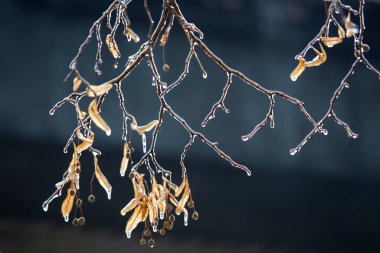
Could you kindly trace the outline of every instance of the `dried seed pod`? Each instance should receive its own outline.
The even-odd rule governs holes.
[[[77,91],[80,87],[82,83],[82,80],[77,76],[75,76],[73,80],[73,91]]]
[[[99,183],[107,193],[108,197],[108,199],[112,199],[111,198],[112,187],[109,182],[100,169],[99,165],[98,164],[98,160],[96,155],[94,155],[94,161],[95,171],[95,175]]]
[[[140,204],[134,209],[134,213],[132,215],[129,219],[127,223],[125,231],[128,238],[132,237],[131,236],[132,231],[135,229],[140,222],[144,222],[147,218],[148,214],[148,210],[146,205],[142,205]]]
[[[146,239],[142,238],[140,240],[140,245],[145,245],[146,243]]]
[[[342,38],[338,37],[322,37],[320,38],[321,40],[324,44],[325,45],[330,48],[336,45],[341,43],[343,41]]]
[[[75,185],[72,181],[67,191],[67,195],[65,199],[62,204],[61,208],[61,212],[66,222],[68,222],[69,219],[69,215],[72,210],[74,203],[76,190]]]
[[[108,34],[106,37],[106,43],[110,52],[115,59],[121,58],[120,57],[121,55],[116,42],[114,38],[111,34]]]
[[[168,72],[170,70],[170,66],[168,64],[164,64],[163,67],[163,71]]]
[[[370,50],[370,46],[367,44],[363,44],[362,47],[363,52],[365,52],[365,53],[369,51]]]
[[[198,220],[199,216],[200,215],[196,212],[195,211],[192,215],[192,219],[194,220]]]
[[[93,195],[89,195],[88,199],[89,203],[94,203],[95,201],[95,196]]]
[[[85,223],[85,218],[84,217],[80,217],[78,220],[78,225],[83,226]]]
[[[175,219],[175,216],[174,215],[170,215],[169,217],[169,221],[172,223],[174,223]]]
[[[100,96],[106,93],[113,88],[113,84],[111,83],[104,83],[106,84],[98,85],[99,86],[93,85],[88,85],[87,90],[87,94],[89,97],[93,97]]]
[[[161,228],[159,231],[159,233],[162,237],[163,236],[166,234],[166,229],[165,228]]]
[[[90,104],[88,109],[91,120],[102,130],[109,136],[110,134],[111,136],[111,130],[110,128],[100,115],[98,110],[97,105],[96,99],[94,99]]]
[[[291,74],[290,77],[292,81],[296,81],[299,78],[306,68],[305,66],[306,60],[302,57],[301,57],[297,60],[299,60],[299,64],[298,65]]]
[[[134,120],[131,124],[131,129],[135,131],[140,135],[142,136],[143,134],[152,130],[159,122],[158,120],[154,120],[148,124],[144,126],[138,126],[136,121]]]
[[[131,157],[131,150],[128,143],[126,141],[124,145],[124,146],[122,162],[121,161],[120,172],[121,176],[124,177],[125,175],[125,173],[128,167],[129,161]]]
[[[79,225],[77,217],[76,219],[75,217],[72,221],[72,225],[77,226]]]
[[[179,215],[183,212],[185,212],[185,206],[190,196],[190,189],[187,178],[185,184],[185,185],[183,193],[181,200],[180,200],[178,205],[175,210],[175,212],[178,216]]]
[[[144,230],[143,234],[145,234],[143,235],[147,237],[151,236],[151,231],[149,229],[145,229],[147,230]]]
[[[194,201],[189,201],[187,204],[188,207],[190,208],[194,208],[194,204],[195,206]]]

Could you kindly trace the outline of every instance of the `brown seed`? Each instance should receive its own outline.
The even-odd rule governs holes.
[[[166,72],[167,72],[171,69],[170,68],[168,64],[164,64],[163,66],[163,70]]]
[[[194,208],[194,204],[195,205],[193,201],[189,201],[188,204],[187,204],[189,208]]]
[[[173,206],[168,204],[166,208],[168,212],[171,212],[173,210]]]
[[[90,195],[88,198],[88,200],[90,203],[94,203],[95,201],[95,196],[94,195]]]
[[[152,248],[154,247],[154,241],[155,240],[151,239],[148,241],[148,245]]]
[[[143,230],[145,231],[143,232],[144,236],[149,237],[151,235],[151,231],[149,229],[145,229],[147,230]]]
[[[165,228],[161,228],[159,232],[161,236],[163,236],[167,233],[166,232]]]
[[[196,212],[195,211],[192,215],[192,219],[194,220],[198,220],[199,216],[200,215]]]
[[[145,245],[146,243],[146,239],[142,238],[140,240],[140,245]]]
[[[134,178],[134,174],[132,173],[133,172],[129,173],[129,178],[132,180]]]
[[[370,46],[367,44],[363,44],[362,46],[363,52],[368,52],[370,50]]]
[[[175,220],[175,216],[174,215],[170,215],[169,218],[169,220],[172,224]]]
[[[78,224],[81,226],[85,224],[85,218],[84,217],[80,217],[78,220]]]
[[[72,223],[74,226],[78,226],[78,219],[76,218],[74,218],[72,222]]]
[[[165,222],[164,225],[164,227],[168,230],[172,230],[173,228],[173,223],[169,222]]]
[[[75,190],[71,189],[70,191],[70,195],[73,196],[75,195]]]
[[[78,168],[75,170],[76,174],[80,174],[81,170],[82,169]]]
[[[82,200],[81,199],[77,199],[76,204],[79,208],[80,207],[82,206]]]
[[[361,55],[359,50],[355,50],[354,52],[354,56],[357,58],[360,58]]]

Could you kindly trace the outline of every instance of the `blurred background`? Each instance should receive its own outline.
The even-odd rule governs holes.
[[[193,196],[201,219],[185,228],[180,218],[173,231],[163,238],[156,237],[155,252],[253,252],[261,253],[286,252],[319,253],[380,252],[379,240],[380,210],[380,145],[380,81],[362,66],[350,81],[351,87],[342,93],[336,109],[338,116],[349,124],[361,137],[356,140],[348,139],[345,130],[330,121],[327,125],[329,136],[315,135],[299,154],[290,157],[289,150],[297,145],[312,128],[295,105],[278,99],[275,112],[276,129],[265,127],[251,141],[242,142],[240,138],[262,120],[268,108],[267,98],[245,84],[235,79],[226,102],[230,114],[217,111],[217,117],[202,130],[200,123],[220,96],[226,80],[225,73],[198,51],[209,77],[205,80],[195,62],[191,66],[191,76],[168,97],[169,104],[194,128],[202,131],[212,140],[218,141],[222,149],[237,161],[246,165],[254,172],[252,178],[232,167],[199,141],[191,149],[186,159]],[[124,227],[128,217],[120,217],[119,211],[132,197],[131,181],[118,175],[122,153],[121,130],[121,115],[114,92],[107,99],[102,113],[114,133],[109,138],[98,130],[96,147],[102,150],[100,165],[113,186],[113,199],[109,202],[100,186],[95,183],[96,204],[83,203],[87,226],[76,228],[64,222],[60,213],[61,198],[52,203],[48,212],[44,213],[40,205],[54,190],[54,184],[59,181],[71,158],[61,152],[75,125],[73,106],[63,106],[52,118],[48,113],[53,104],[70,93],[71,84],[62,82],[68,71],[68,66],[91,26],[112,1],[100,0],[48,0],[20,1],[0,0],[0,180],[0,253],[39,252],[148,252],[149,248],[138,246],[141,228],[137,229],[130,240],[125,237]],[[351,39],[327,51],[328,61],[319,68],[309,69],[294,84],[288,77],[297,64],[294,58],[316,34],[324,21],[325,9],[323,1],[301,0],[177,0],[189,22],[193,22],[204,32],[207,45],[231,67],[238,69],[267,88],[284,91],[304,101],[309,112],[317,121],[326,113],[330,98],[354,60]],[[141,64],[123,83],[127,109],[143,124],[157,117],[158,103],[146,64]],[[174,121],[167,116],[158,140],[158,160],[180,178],[179,158],[189,135]],[[112,69],[113,61],[104,47],[103,75],[98,78],[93,71],[96,44],[92,42],[80,62],[81,73],[96,85],[121,73],[127,57],[139,47],[120,39],[119,46],[124,56],[118,69]],[[161,76],[169,83],[176,79],[183,67],[188,48],[181,30],[176,24],[164,54],[171,70]],[[366,27],[365,40],[371,47],[368,58],[374,66],[380,67],[379,2],[368,0],[366,6]],[[143,38],[147,32],[148,22],[143,9],[143,1],[134,0],[129,9],[132,27]],[[82,197],[87,199],[93,164],[89,155],[82,158]],[[136,162],[142,154],[140,138],[135,135],[132,142],[136,149],[133,158]],[[159,20],[161,1],[149,1],[154,19]],[[162,50],[155,51],[158,65],[162,66]],[[356,1],[345,1],[356,6]]]

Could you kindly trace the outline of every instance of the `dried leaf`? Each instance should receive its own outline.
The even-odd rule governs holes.
[[[327,55],[322,45],[322,44],[319,43],[321,51],[322,52],[320,52],[313,47],[312,49],[314,50],[317,55],[312,61],[309,61],[304,64],[306,68],[307,67],[314,67],[319,66],[324,63],[327,59]]]
[[[342,38],[338,37],[322,37],[320,38],[321,40],[324,44],[325,45],[330,48],[336,45],[341,43],[343,41]]]
[[[306,68],[305,65],[306,60],[302,57],[297,60],[299,60],[299,64],[297,66],[291,74],[290,77],[292,81],[296,81],[299,78]]]
[[[138,126],[136,121],[134,120],[131,124],[131,129],[135,131],[140,135],[142,136],[143,134],[152,130],[159,122],[158,120],[154,120],[148,124],[144,126]]]
[[[178,197],[182,192],[186,185],[187,179],[186,177],[185,177],[182,182],[181,184],[175,192],[175,197]]]
[[[94,123],[109,136],[110,134],[111,136],[111,130],[109,126],[107,124],[101,117],[98,111],[96,99],[95,99],[90,103],[88,111],[91,118]]]
[[[184,190],[182,197],[179,202],[175,210],[175,212],[178,216],[179,215],[185,210],[185,206],[190,196],[190,189],[187,179],[186,182]]]
[[[81,120],[85,119],[85,118],[87,114],[86,112],[82,111],[81,110],[79,106],[77,105],[76,104],[76,109],[79,119]]]
[[[75,198],[76,190],[74,183],[72,182],[70,186],[67,191],[67,195],[65,199],[62,204],[61,209],[62,214],[66,222],[68,221],[69,215],[72,210]]]
[[[107,193],[108,197],[108,199],[112,199],[111,198],[112,187],[109,182],[100,169],[100,168],[98,164],[98,160],[96,155],[94,155],[95,174],[95,175],[99,183],[104,189]]]
[[[121,58],[120,57],[121,55],[116,42],[114,38],[111,34],[110,34],[106,36],[106,43],[110,52],[115,59]]]
[[[104,94],[110,90],[111,88],[112,90],[113,84],[111,83],[104,83],[106,84],[98,85],[99,86],[93,85],[88,85],[87,92],[88,92],[88,96],[91,97],[100,96]]]
[[[163,183],[164,181],[164,187],[166,183],[174,192],[178,190],[178,186],[176,185],[172,182],[171,181],[164,177],[162,177]]]
[[[77,76],[75,76],[73,80],[73,91],[77,91],[80,87],[82,83],[82,80]]]
[[[94,133],[92,132],[90,132],[90,136],[88,138],[84,137],[80,130],[78,130],[77,129],[76,134],[78,138],[78,139],[82,140],[82,143],[79,145],[78,146],[76,152],[79,153],[80,153],[86,150],[91,147],[94,141]]]
[[[121,211],[121,215],[125,216],[125,214],[135,208],[140,202],[140,198],[133,198]]]
[[[130,27],[126,27],[124,34],[126,35],[136,43],[140,42],[140,38]]]
[[[344,39],[342,38],[346,38],[345,37],[346,32],[345,32],[344,28],[339,25],[338,28],[338,34],[339,38]]]
[[[133,214],[132,215],[129,219],[127,223],[125,232],[126,232],[128,238],[130,238],[132,231],[136,228],[139,223],[145,221],[148,215],[148,207],[147,205],[143,206],[144,205],[138,205],[135,209]]]
[[[131,150],[128,143],[126,142],[124,145],[123,156],[120,169],[120,173],[123,178],[128,167],[129,161],[129,160],[131,157]]]
[[[351,13],[349,12],[347,17],[345,21],[346,36],[347,38],[351,38],[355,33],[356,35],[359,31],[358,27],[357,26],[357,25],[352,22],[351,21]]]

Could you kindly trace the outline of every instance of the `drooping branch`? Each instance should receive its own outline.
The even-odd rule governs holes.
[[[307,52],[311,49],[313,49],[315,44],[321,42],[328,47],[332,47],[342,42],[343,38],[353,38],[353,45],[355,60],[348,72],[341,81],[339,86],[335,91],[330,101],[328,110],[322,118],[298,145],[294,148],[290,150],[290,154],[294,155],[300,151],[307,142],[313,136],[323,128],[327,120],[331,118],[339,125],[345,129],[349,138],[355,139],[358,138],[358,134],[354,133],[346,122],[337,117],[335,110],[335,106],[342,92],[345,88],[349,88],[349,80],[354,74],[356,69],[361,63],[363,64],[380,79],[380,72],[370,64],[365,55],[369,50],[369,46],[364,43],[364,33],[365,29],[364,8],[365,3],[364,0],[358,0],[359,4],[359,10],[356,10],[350,6],[344,4],[339,0],[332,0],[329,6],[325,23],[322,27],[321,30],[313,40],[311,40],[303,51],[294,58],[300,62],[297,68],[291,75],[293,80],[298,78],[307,67],[307,63],[304,59]],[[330,37],[329,33],[331,24],[332,23],[337,27],[338,31],[339,37]],[[344,29],[339,23],[334,15],[339,15],[345,19]],[[351,21],[351,16],[356,16],[359,20],[359,25],[357,25]],[[327,135],[327,130],[324,134]],[[344,13],[345,10],[347,14]]]

